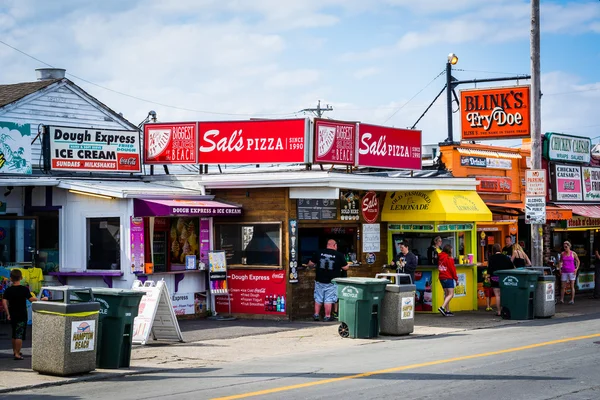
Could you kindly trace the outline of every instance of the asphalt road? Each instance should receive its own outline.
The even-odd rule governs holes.
[[[458,399],[463,400],[536,399],[595,400],[600,398],[600,314],[556,320],[537,320],[516,325],[407,340],[383,340],[339,351],[292,354],[281,357],[262,357],[251,362],[217,364],[204,368],[125,377],[109,381],[87,382],[9,394],[10,399],[79,399],[83,398],[106,399],[206,399],[218,398],[305,399]]]

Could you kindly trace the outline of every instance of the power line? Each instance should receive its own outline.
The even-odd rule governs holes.
[[[384,121],[382,122],[385,123],[389,120],[394,116],[411,101],[422,92],[429,86],[437,79],[446,72],[442,71],[434,78],[424,87],[414,95],[406,102],[401,106]]]
[[[255,116],[259,115],[264,116],[286,116],[295,114],[299,111],[284,113],[256,113],[252,114],[246,113],[229,113],[212,111],[191,109],[183,107],[174,106],[146,99],[115,90],[95,83],[68,72],[65,73],[67,75],[89,84],[108,91],[124,96],[140,101],[168,108],[184,111],[199,113],[218,115],[235,116]],[[56,68],[56,67],[45,62],[1,40],[0,43],[34,60],[51,68]]]

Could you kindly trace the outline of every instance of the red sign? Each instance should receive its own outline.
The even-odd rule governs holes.
[[[530,86],[515,86],[511,87],[484,89],[470,89],[461,91],[461,118],[462,140],[470,140],[498,139],[530,137]]]
[[[160,124],[146,124],[144,127],[144,163],[149,164],[197,164],[197,123],[162,123]]]
[[[374,191],[370,191],[365,194],[362,200],[362,213],[364,220],[368,223],[374,223],[377,221],[379,214],[379,201],[377,195]]]
[[[228,269],[227,274],[227,280],[231,302],[231,312],[236,313],[253,314],[282,315],[286,314],[287,305],[285,271],[283,270],[272,270],[268,271],[260,270],[234,270]],[[226,296],[216,296],[216,311],[222,313],[229,313],[229,304]]]
[[[507,177],[475,177],[479,184],[477,188],[477,192],[494,193],[511,193],[512,189],[512,182],[511,178]]]
[[[199,164],[250,164],[273,163],[307,163],[306,151],[307,139],[307,124],[305,119],[288,120],[233,121],[223,122],[199,122],[200,135],[199,140]]]
[[[337,164],[354,165],[355,159],[355,152],[356,124],[338,121],[318,119],[315,119],[314,156],[314,163],[326,163]]]
[[[421,131],[378,126],[359,123],[358,165],[368,167],[400,169],[421,169]]]

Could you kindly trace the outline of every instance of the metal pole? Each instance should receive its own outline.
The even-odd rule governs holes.
[[[541,90],[540,67],[540,0],[531,0],[531,31],[530,40],[531,62],[531,71],[532,81],[531,94],[532,110],[531,115],[532,119],[531,130],[531,160],[533,169],[541,169],[542,165],[541,160],[542,155],[541,146]],[[531,224],[531,261],[534,266],[543,266],[543,225],[539,224]]]
[[[446,81],[447,103],[447,114],[448,134],[447,141],[452,144],[453,141],[453,137],[452,114],[452,77],[451,75],[452,65],[449,60],[446,64]]]

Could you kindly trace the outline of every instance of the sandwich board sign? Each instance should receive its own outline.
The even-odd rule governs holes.
[[[149,339],[151,333],[154,340],[169,340],[183,342],[183,338],[171,301],[171,299],[164,281],[155,282],[150,280],[143,283],[137,279],[133,285],[133,290],[145,292],[139,304],[138,315],[134,320],[133,338],[132,343],[145,345]]]

